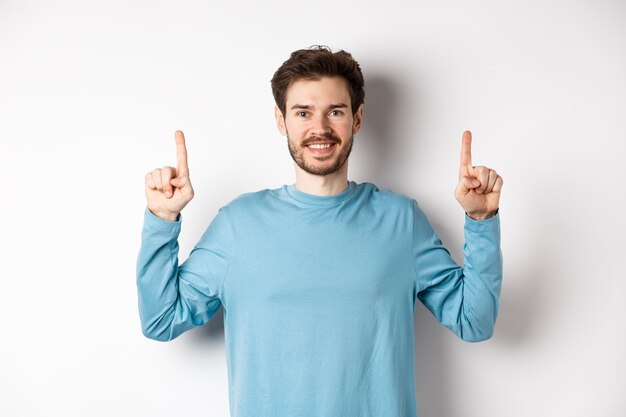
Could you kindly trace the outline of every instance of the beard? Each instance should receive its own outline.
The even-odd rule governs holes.
[[[297,146],[289,137],[289,135],[287,131],[288,146],[289,152],[293,160],[301,169],[310,174],[315,175],[322,176],[331,174],[339,170],[346,162],[351,152],[353,143],[354,136],[350,137],[348,146],[341,148],[340,152],[336,157],[335,161],[330,165],[318,166],[312,165],[306,162],[304,156],[304,146]],[[324,139],[335,143],[337,148],[342,141],[339,138],[331,133],[327,133],[322,136],[311,137],[306,139],[303,143],[309,143],[320,139]]]

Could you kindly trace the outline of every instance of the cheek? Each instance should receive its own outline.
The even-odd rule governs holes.
[[[353,130],[353,125],[351,121],[339,124],[334,127],[336,132],[340,134],[342,136],[349,136],[352,134]]]
[[[304,135],[306,135],[306,130],[296,124],[286,124],[285,126],[287,132],[292,139],[298,139],[302,137]]]

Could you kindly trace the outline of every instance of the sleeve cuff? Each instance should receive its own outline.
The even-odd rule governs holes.
[[[479,220],[475,220],[468,216],[466,212],[465,217],[465,226],[473,230],[483,230],[486,228],[490,228],[496,226],[498,226],[500,221],[499,217],[499,207],[493,216],[487,219]]]
[[[154,214],[146,207],[144,213],[144,225],[149,228],[155,230],[162,232],[174,233],[180,231],[182,219],[182,213],[179,213],[176,221],[171,222],[160,218]]]

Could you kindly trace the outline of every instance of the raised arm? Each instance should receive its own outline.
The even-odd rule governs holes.
[[[497,316],[502,279],[503,264],[500,242],[499,198],[503,183],[502,178],[492,169],[481,166],[473,166],[471,159],[471,132],[465,131],[462,139],[459,183],[455,191],[455,196],[466,213],[464,230],[465,242],[463,249],[464,259],[463,267],[456,264],[436,233],[420,207],[414,201],[413,214],[413,252],[416,278],[417,296],[433,314],[441,324],[450,329],[463,340],[476,342],[490,338],[493,333]]]
[[[187,155],[183,133],[177,130],[176,135],[178,162],[177,168],[167,167],[153,171],[146,176],[146,194],[148,205],[144,212],[144,222],[141,237],[141,245],[136,264],[139,311],[143,334],[152,339],[163,341],[171,340],[187,330],[205,323],[218,311],[223,297],[223,284],[228,268],[232,246],[232,228],[225,207],[221,208],[185,262],[179,266],[178,259],[179,246],[177,241],[181,228],[182,216],[180,212],[193,196],[187,165]]]

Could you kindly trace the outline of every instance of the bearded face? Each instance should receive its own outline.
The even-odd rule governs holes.
[[[347,82],[341,77],[322,77],[316,80],[306,79],[298,80],[291,84],[287,92],[285,114],[277,110],[276,115],[279,130],[287,136],[290,155],[299,168],[310,174],[323,176],[334,173],[341,169],[346,163],[351,152],[355,134],[360,128],[362,109],[353,114],[351,110],[351,102]]]

